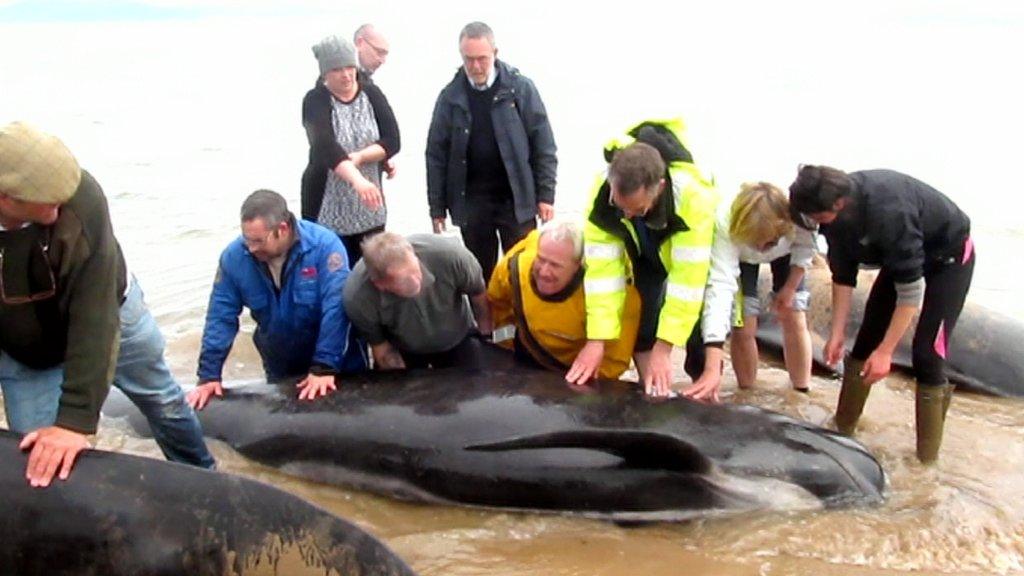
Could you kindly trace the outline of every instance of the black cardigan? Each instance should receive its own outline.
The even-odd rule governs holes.
[[[317,85],[306,93],[302,105],[302,120],[310,147],[308,163],[303,174],[301,184],[301,215],[304,220],[316,221],[322,201],[328,173],[342,161],[348,158],[347,152],[337,142],[332,123],[332,95],[318,79]],[[380,139],[376,142],[385,150],[386,158],[391,158],[400,151],[400,133],[394,114],[383,92],[371,81],[360,72],[359,89],[367,94],[377,122]]]

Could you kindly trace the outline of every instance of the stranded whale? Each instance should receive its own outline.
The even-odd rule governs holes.
[[[1024,339],[1024,323],[979,305],[968,302],[960,315],[948,349],[947,370],[950,381],[962,390],[1006,397],[1024,397],[1024,357],[1017,348]],[[822,349],[829,336],[831,327],[831,286],[829,272],[824,268],[816,268],[809,271],[808,280],[812,297],[808,320],[813,342],[814,362],[819,369],[831,370],[823,362]],[[848,350],[852,347],[863,318],[864,306],[875,276],[874,272],[861,272],[855,289],[846,333]],[[768,306],[762,306],[764,311],[759,319],[757,338],[764,348],[781,354],[782,336],[781,329],[773,315],[767,312]],[[904,336],[893,357],[893,366],[909,372],[911,368],[911,346],[914,330],[913,325]],[[762,295],[768,290],[762,285]]]
[[[487,369],[474,372],[456,369],[362,374],[339,378],[337,393],[313,402],[296,400],[294,386],[253,385],[227,391],[199,413],[206,436],[223,440],[248,458],[314,481],[350,486],[405,499],[535,511],[563,512],[622,521],[672,520],[757,509],[797,509],[881,502],[885,480],[879,463],[856,441],[786,416],[749,406],[700,404],[683,398],[657,401],[646,398],[634,383],[603,382],[586,391],[570,388],[558,374],[514,366],[509,353],[489,347]],[[135,428],[145,430],[145,423],[137,416]]]
[[[0,429],[0,486],[4,501],[0,518],[0,573],[24,575],[101,574],[109,576],[144,574],[148,575],[290,574],[301,568],[317,568],[317,573],[347,576],[411,576],[415,573],[378,540],[351,524],[295,496],[254,480],[146,458],[93,450],[82,452],[68,481],[55,480],[47,489],[31,488],[23,475],[28,456],[17,449],[19,435]]]

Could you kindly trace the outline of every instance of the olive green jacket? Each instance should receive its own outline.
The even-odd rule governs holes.
[[[100,408],[108,392],[116,364],[119,338],[119,308],[127,283],[125,263],[112,228],[106,199],[100,186],[91,175],[83,170],[81,182],[73,197],[61,207],[57,222],[48,226],[34,224],[25,228],[0,232],[4,297],[0,304],[0,349],[21,363],[38,370],[63,365],[64,375],[56,425],[83,433],[96,432]],[[17,303],[18,299],[30,295],[41,297],[33,302]],[[53,297],[44,298],[48,288],[56,288]]]

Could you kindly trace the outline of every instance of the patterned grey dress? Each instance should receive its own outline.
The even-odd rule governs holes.
[[[368,209],[348,182],[340,178],[333,171],[328,173],[323,201],[318,217],[318,222],[341,235],[357,234],[384,225],[386,220],[386,207],[382,206],[374,210]],[[348,104],[332,97],[332,122],[337,141],[344,150],[359,150],[378,141],[380,137],[376,118],[368,96],[361,89],[356,98]],[[368,180],[380,188],[381,184],[381,163],[376,163],[360,165],[359,170]]]

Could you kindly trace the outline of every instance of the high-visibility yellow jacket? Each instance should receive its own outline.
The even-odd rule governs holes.
[[[638,140],[652,145],[658,149],[666,163],[666,188],[644,219],[658,243],[658,254],[667,274],[666,296],[659,315],[657,338],[679,346],[684,344],[698,321],[709,270],[719,196],[712,180],[694,164],[683,137],[684,127],[681,119],[646,121],[629,130],[627,137],[610,142],[605,149],[606,159],[610,159],[614,151]],[[632,268],[640,252],[637,232],[633,224],[610,201],[610,186],[603,175],[595,187],[584,230],[586,271],[585,278],[587,329],[588,339],[616,339],[621,332],[627,282],[632,276]]]
[[[515,337],[523,348],[541,365],[552,369],[567,370],[587,341],[585,300],[582,277],[576,277],[561,294],[545,298],[537,293],[531,280],[531,270],[537,255],[539,232],[533,231],[506,254],[496,267],[489,282],[487,294],[491,307],[496,331],[507,325],[515,325]],[[599,369],[600,378],[617,379],[629,366],[637,334],[640,314],[640,297],[635,288],[629,286],[625,294],[624,305],[625,310],[620,337],[606,344],[604,357]],[[510,340],[501,344],[507,347],[513,346]]]

